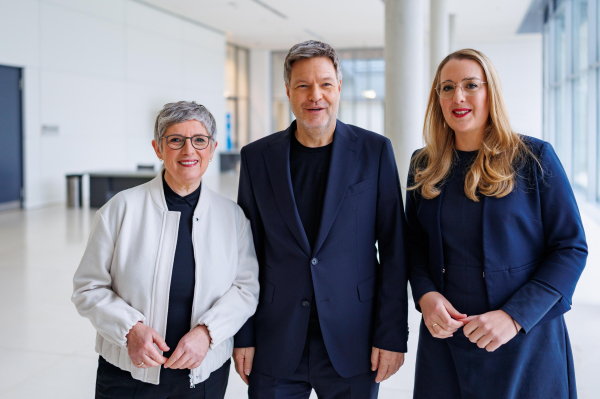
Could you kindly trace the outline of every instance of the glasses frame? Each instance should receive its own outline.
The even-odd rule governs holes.
[[[479,80],[480,84],[486,84],[489,82],[484,82],[478,79],[467,79],[469,80],[464,80],[459,83],[458,85],[452,81],[448,82],[442,82],[437,85],[435,89],[439,97],[444,99],[448,99],[453,97],[455,93],[452,94],[451,96],[447,97],[442,97],[441,91],[441,87],[442,83],[452,83],[454,86],[454,93],[455,92],[457,87],[460,87],[463,92],[464,96],[472,96],[477,94],[480,90],[482,86],[479,87],[476,92],[470,93],[468,92],[464,89],[463,84],[468,81]]]
[[[163,139],[166,139],[166,143],[169,148],[174,150],[178,150],[182,149],[185,145],[186,144],[186,140],[189,139],[193,147],[197,150],[202,150],[208,147],[210,143],[210,141],[214,139],[213,138],[212,136],[202,135],[195,135],[190,137],[186,137],[182,135],[178,134],[171,134],[173,135],[164,136]],[[178,137],[182,139],[183,139],[181,146],[177,148],[173,148],[169,143],[168,138],[170,138],[171,137]],[[197,137],[203,137],[207,139],[207,143],[205,147],[199,148],[195,145],[192,139],[196,138]]]

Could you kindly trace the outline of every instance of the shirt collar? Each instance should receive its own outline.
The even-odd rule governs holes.
[[[163,184],[165,199],[168,205],[187,205],[194,208],[197,204],[200,195],[201,187],[201,183],[195,191],[191,193],[186,196],[181,196],[172,190],[166,182],[163,174]]]

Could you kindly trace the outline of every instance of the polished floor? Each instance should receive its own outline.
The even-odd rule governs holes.
[[[97,357],[93,350],[95,332],[90,323],[79,316],[70,300],[72,289],[72,277],[85,247],[94,210],[67,210],[64,204],[30,211],[9,211],[0,213],[0,399],[82,399],[93,398]],[[597,337],[600,326],[600,305],[581,300],[566,316],[573,346],[580,399],[594,399],[600,397],[600,379],[597,374],[600,369],[600,344]],[[411,399],[419,317],[411,303],[409,352],[404,365],[397,374],[381,385],[380,399]],[[237,177],[232,174],[206,179],[207,185],[229,197],[235,197]],[[232,369],[226,399],[246,398],[245,385]],[[586,226],[591,252],[599,249],[600,239],[597,225]],[[589,268],[598,269],[597,257],[590,256]],[[580,285],[591,287],[590,281],[581,280]],[[591,293],[580,298],[593,298],[598,293]]]

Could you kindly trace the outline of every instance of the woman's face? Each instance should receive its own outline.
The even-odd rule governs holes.
[[[489,109],[487,84],[482,84],[480,89],[474,95],[466,96],[460,85],[466,79],[476,78],[483,82],[488,82],[480,64],[472,60],[460,60],[452,59],[441,70],[439,83],[452,81],[456,86],[453,97],[446,99],[439,97],[441,107],[446,122],[454,131],[457,136],[457,140],[462,139],[476,138],[481,139],[488,120],[489,113]]]
[[[196,120],[189,120],[184,122],[175,124],[168,127],[162,140],[160,149],[155,140],[152,143],[158,158],[163,160],[166,171],[175,182],[182,186],[191,186],[199,183],[208,166],[210,160],[212,159],[217,143],[211,143],[205,148],[201,150],[194,148],[190,140],[186,139],[185,144],[181,149],[174,150],[167,145],[167,139],[163,138],[172,135],[180,135],[184,137],[191,137],[199,135],[205,136],[209,135],[203,124]]]

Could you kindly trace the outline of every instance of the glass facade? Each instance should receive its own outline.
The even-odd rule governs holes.
[[[249,50],[232,44],[227,44],[226,52],[225,75],[225,91],[224,96],[226,100],[226,129],[224,137],[225,144],[228,151],[241,148],[248,143],[249,133]]]
[[[553,144],[577,193],[594,202],[600,202],[600,164],[598,160],[600,153],[600,135],[598,119],[600,101],[597,96],[600,91],[600,63],[598,47],[600,43],[600,0],[549,0],[544,2],[544,25],[543,30],[544,42],[544,75],[544,137]]]
[[[343,78],[338,118],[345,123],[352,124],[384,135],[385,64],[383,56],[383,49],[349,49],[337,51],[342,67]],[[276,131],[286,129],[294,118],[286,94],[283,78],[283,65],[287,52],[272,52],[273,124]]]

